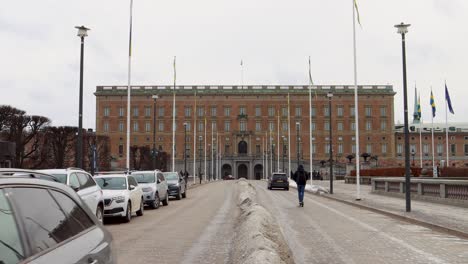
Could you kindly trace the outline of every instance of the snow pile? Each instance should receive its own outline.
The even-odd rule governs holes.
[[[248,264],[261,263],[284,264],[294,263],[291,256],[290,251],[282,236],[281,232],[272,215],[266,209],[255,202],[256,198],[256,191],[254,187],[245,180],[238,180],[238,184],[240,191],[238,204],[241,210],[241,213],[234,243],[233,258],[233,263],[243,263]]]
[[[324,193],[328,194],[329,192],[329,190],[321,186],[317,185],[313,185],[307,184],[305,188],[305,191],[310,192],[316,194],[324,194]],[[295,182],[294,181],[290,181],[289,183],[290,187],[295,188],[297,188],[297,186]]]

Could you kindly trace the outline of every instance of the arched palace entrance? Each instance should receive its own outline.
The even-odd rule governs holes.
[[[222,178],[223,178],[229,175],[232,175],[232,169],[231,165],[227,164],[224,164],[222,167]]]
[[[244,178],[248,179],[248,169],[247,165],[243,164],[240,164],[238,167],[237,173],[238,172],[237,178]]]
[[[255,164],[254,171],[254,175],[256,180],[261,180],[263,177],[263,166],[261,164],[257,164],[256,166]]]

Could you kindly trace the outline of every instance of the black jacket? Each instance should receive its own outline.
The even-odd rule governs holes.
[[[302,165],[301,164],[296,172],[295,172],[293,176],[293,180],[295,181],[297,185],[306,185],[306,182],[308,178],[308,174],[304,169]]]

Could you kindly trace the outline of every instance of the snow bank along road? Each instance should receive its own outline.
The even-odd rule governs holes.
[[[256,202],[267,210],[256,210],[258,214],[249,213],[249,209],[241,211],[238,205],[242,187],[235,180],[207,184],[188,191],[188,198],[179,201],[171,200],[168,206],[153,210],[147,209],[143,217],[135,217],[129,224],[123,224],[118,221],[110,221],[106,226],[114,236],[114,247],[119,263],[237,263],[247,261],[250,249],[246,243],[242,243],[243,230],[261,229],[263,225],[248,224],[245,228],[247,216],[256,215],[269,226],[266,230],[275,229],[275,223],[283,235],[285,243],[289,246],[291,252],[279,252],[279,256],[284,258],[286,253],[292,257],[286,263],[354,263],[358,264],[375,263],[468,263],[468,241],[394,219],[306,193],[305,208],[299,208],[295,188],[288,192],[280,190],[268,191],[264,181],[251,181]],[[272,238],[257,230],[251,232],[259,237]],[[261,249],[275,249],[276,245],[267,243]],[[263,216],[268,215],[275,221],[265,221]],[[288,251],[287,246],[283,245],[279,248]],[[282,243],[271,239],[277,245]]]
[[[468,241],[460,238],[433,231],[429,229],[404,222],[378,214],[306,193],[304,201],[305,208],[299,208],[296,188],[289,191],[276,190],[270,191],[266,189],[266,182],[251,182],[257,188],[257,201],[267,209],[276,219],[292,252],[295,263],[354,263],[358,264],[367,263],[451,263],[468,263]]]

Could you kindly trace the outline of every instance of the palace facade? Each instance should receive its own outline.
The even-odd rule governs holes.
[[[192,174],[200,169],[205,173],[205,145],[208,164],[205,175],[229,175],[254,179],[263,177],[267,163],[270,171],[288,171],[288,157],[291,156],[291,170],[296,170],[298,162],[309,169],[310,154],[309,131],[309,86],[303,85],[215,86],[185,86],[176,86],[175,91],[172,86],[132,86],[131,101],[131,146],[147,146],[152,149],[154,142],[158,151],[168,153],[172,158],[172,144],[173,100],[175,95],[175,144],[175,170],[181,171],[187,163],[187,171]],[[346,158],[356,152],[355,145],[354,86],[340,85],[312,86],[312,157],[314,166],[321,166],[330,159],[330,141],[332,145],[332,158],[338,164],[344,164],[350,161]],[[368,153],[382,165],[395,163],[396,151],[394,124],[394,93],[392,85],[370,85],[358,86],[359,106],[360,153]],[[125,168],[126,149],[127,101],[127,86],[98,86],[95,93],[96,99],[96,131],[98,135],[106,135],[110,137],[112,155],[115,167]],[[213,156],[219,157],[219,162],[211,162]],[[184,145],[187,157],[184,164]],[[197,155],[194,168],[193,155]],[[200,163],[200,152],[203,159]],[[158,98],[152,99],[155,94]]]

